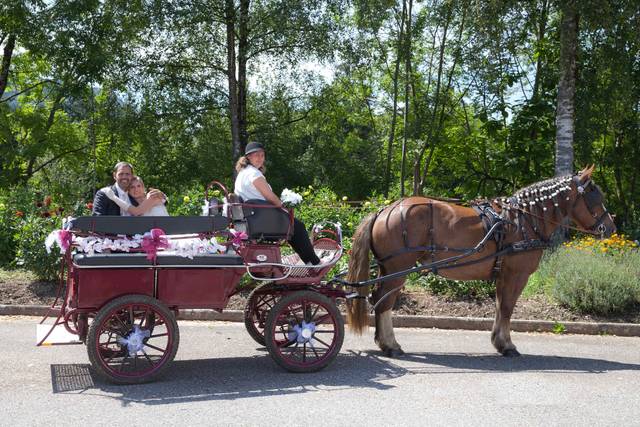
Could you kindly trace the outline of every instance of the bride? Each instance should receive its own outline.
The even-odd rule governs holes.
[[[131,181],[128,190],[129,197],[134,199],[138,204],[138,206],[134,206],[128,202],[116,196],[114,192],[109,188],[103,189],[106,195],[114,202],[123,209],[130,215],[135,216],[170,216],[165,206],[166,200],[165,194],[158,190],[151,190],[147,195],[143,180],[138,176],[134,176]]]

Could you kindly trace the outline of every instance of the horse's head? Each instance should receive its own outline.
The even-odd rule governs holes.
[[[609,237],[617,230],[612,217],[604,205],[604,196],[600,188],[593,182],[592,177],[594,165],[587,167],[572,178],[570,202],[572,206],[569,211],[570,218],[581,227],[591,232],[599,234],[602,237]]]

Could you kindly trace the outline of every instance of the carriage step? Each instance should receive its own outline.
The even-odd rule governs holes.
[[[49,335],[42,344],[44,346],[78,344],[82,344],[78,336],[67,331],[67,329],[61,324],[55,326],[51,332],[52,324],[38,324],[36,327],[36,344],[41,342],[44,337],[51,331]]]

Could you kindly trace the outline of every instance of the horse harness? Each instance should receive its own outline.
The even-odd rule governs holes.
[[[429,206],[430,224],[428,232],[428,241],[432,244],[421,246],[409,246],[408,233],[405,220],[408,210],[403,209],[402,200],[387,208],[395,209],[399,207],[403,241],[404,247],[380,259],[371,248],[378,266],[382,266],[388,260],[407,253],[418,252],[426,252],[431,254],[431,263],[422,265],[409,269],[404,273],[430,270],[437,275],[438,269],[455,268],[475,264],[491,258],[495,259],[492,271],[492,281],[495,281],[502,268],[503,257],[510,254],[545,249],[551,245],[549,240],[543,234],[539,219],[591,234],[604,234],[606,230],[605,219],[609,214],[606,207],[601,215],[594,214],[594,208],[602,204],[603,196],[599,187],[590,179],[581,184],[579,176],[553,181],[546,189],[533,189],[531,195],[536,200],[528,199],[529,193],[525,193],[526,199],[517,195],[506,199],[490,201],[482,200],[472,203],[472,207],[482,221],[485,235],[481,241],[473,248],[454,248],[446,246],[440,246],[435,243],[434,212],[433,202],[410,205],[409,209],[418,206]],[[546,207],[539,205],[538,202],[550,199],[554,200],[555,217],[561,211],[555,197],[564,190],[568,190],[570,182],[574,184],[578,193],[569,211],[573,210],[580,199],[584,199],[587,210],[596,221],[587,229],[573,227],[545,219],[544,215],[538,215],[530,210],[535,206],[545,211]],[[496,241],[496,251],[486,256],[468,261],[458,262],[458,260],[482,251],[489,240]],[[437,261],[435,258],[437,252],[453,252],[459,254]],[[521,235],[523,239],[506,243],[507,234]],[[371,223],[372,229],[380,213],[386,208],[381,208]],[[509,211],[515,212],[513,218],[506,217]]]
[[[527,217],[520,212],[515,223],[497,211],[489,201],[484,200],[476,202],[471,206],[478,215],[482,221],[485,235],[480,244],[473,248],[457,248],[437,245],[434,238],[435,232],[433,225],[434,210],[432,203],[417,204],[410,206],[410,208],[422,205],[428,206],[430,210],[430,226],[428,232],[428,241],[431,245],[413,246],[408,245],[408,233],[406,225],[406,211],[402,209],[400,217],[404,247],[380,259],[374,254],[377,265],[381,266],[388,260],[407,253],[418,252],[429,252],[431,257],[431,263],[423,265],[423,270],[429,270],[436,274],[441,269],[461,267],[481,262],[491,258],[496,259],[492,268],[492,282],[496,279],[502,268],[503,258],[508,254],[533,250],[543,249],[549,246],[549,242],[541,236],[538,225],[531,224]],[[483,250],[488,240],[496,241],[496,252],[481,258],[469,261],[458,263],[457,260]],[[524,239],[505,245],[508,225],[516,226],[516,233],[521,232]],[[460,255],[454,256],[451,263],[444,263],[436,261],[435,257],[437,252],[449,252],[460,253]],[[524,225],[527,221],[536,235],[536,238],[530,238]],[[400,206],[401,200],[392,209]],[[383,209],[375,214],[376,219]],[[371,223],[372,228],[376,220]]]

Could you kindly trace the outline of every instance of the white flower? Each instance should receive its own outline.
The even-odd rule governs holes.
[[[284,205],[288,207],[293,207],[297,205],[301,202],[302,202],[302,196],[286,188],[282,191],[281,197],[280,197]]]

